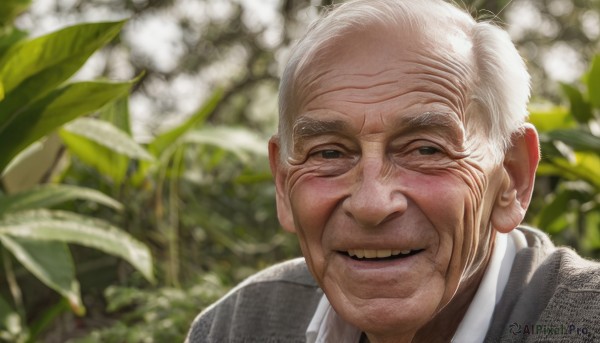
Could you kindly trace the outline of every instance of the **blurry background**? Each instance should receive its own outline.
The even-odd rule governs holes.
[[[42,184],[76,185],[98,190],[124,205],[119,211],[90,201],[70,200],[52,207],[103,219],[141,242],[153,255],[155,280],[153,284],[129,263],[113,255],[76,245],[69,245],[86,314],[78,317],[69,308],[69,304],[21,261],[2,239],[8,252],[1,255],[5,273],[0,273],[0,317],[0,340],[60,342],[182,342],[193,316],[246,276],[273,263],[299,255],[295,237],[280,230],[275,214],[274,193],[266,156],[266,141],[276,131],[278,78],[291,44],[330,1],[274,0],[32,0],[8,0],[21,6],[3,32],[6,36],[11,26],[35,38],[78,23],[128,19],[118,35],[88,59],[71,81],[98,79],[125,81],[137,78],[128,97],[121,97],[92,113],[90,117],[106,121],[129,138],[122,141],[90,137],[87,125],[100,125],[78,120],[43,138],[44,157],[3,176],[2,197],[17,194]],[[533,78],[532,121],[541,129],[544,159],[538,177],[538,186],[527,222],[547,230],[558,243],[570,245],[586,256],[600,258],[600,127],[597,120],[600,106],[600,60],[595,60],[600,38],[600,0],[467,0],[459,2],[477,18],[494,20],[507,29],[527,63]],[[125,153],[127,143],[138,151],[139,155]],[[39,175],[31,176],[22,170],[39,170]]]

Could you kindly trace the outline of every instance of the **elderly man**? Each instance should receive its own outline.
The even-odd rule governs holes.
[[[600,340],[600,268],[567,249],[558,249],[538,230],[518,227],[528,207],[539,157],[537,132],[526,122],[530,80],[524,64],[506,33],[490,23],[479,23],[463,11],[441,0],[354,0],[334,8],[313,24],[292,52],[280,86],[280,131],[269,143],[271,168],[275,179],[278,217],[284,229],[297,233],[304,258],[277,265],[246,280],[196,319],[188,336],[188,342],[464,342],[534,341],[589,342]]]

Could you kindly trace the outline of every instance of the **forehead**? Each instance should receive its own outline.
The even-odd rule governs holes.
[[[419,113],[438,112],[456,116],[463,124],[469,88],[472,79],[473,61],[471,43],[463,31],[455,27],[434,26],[418,30],[406,28],[394,29],[381,25],[372,25],[353,29],[315,50],[307,63],[298,69],[295,85],[296,107],[293,123],[300,117],[316,110],[340,110],[348,115],[359,113],[362,117],[374,114],[396,116],[406,113]]]

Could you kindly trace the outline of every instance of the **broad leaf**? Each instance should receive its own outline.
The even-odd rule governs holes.
[[[18,42],[26,38],[27,38],[27,32],[19,30],[13,27],[11,27],[0,33],[0,59],[2,59],[8,49],[14,45]]]
[[[183,137],[182,143],[203,144],[207,144],[212,145],[233,153],[241,159],[247,159],[249,154],[261,156],[267,156],[267,141],[261,138],[251,131],[242,128],[220,127],[206,127],[190,132]]]
[[[223,98],[223,90],[218,88],[203,105],[200,109],[184,122],[178,126],[156,137],[153,142],[150,143],[149,150],[157,157],[161,155],[165,149],[174,143],[187,132],[195,128],[205,120],[213,111]]]
[[[128,134],[128,136],[132,136],[131,126],[130,122],[129,105],[129,100],[128,96],[123,96],[112,102],[106,106],[102,108],[99,114],[99,118],[113,124],[115,126],[119,129]]]
[[[128,234],[104,221],[63,211],[33,210],[19,212],[14,214],[6,215],[0,222],[0,235],[7,235],[32,239],[57,241],[77,244],[97,249],[109,254],[123,258],[131,264],[145,276],[149,281],[154,282],[154,277],[152,271],[152,259],[148,248],[142,243],[136,240]]]
[[[75,270],[71,254],[66,244],[54,241],[42,241],[30,238],[9,236],[10,235],[0,234],[0,240],[6,249],[8,249],[19,262],[42,282],[62,295],[67,299],[76,313],[83,316],[85,309],[81,300],[78,281],[75,278]]]
[[[70,153],[76,156],[86,164],[96,169],[99,173],[113,181],[116,186],[120,186],[125,179],[129,167],[130,159],[121,155],[117,154],[113,151],[87,138],[72,133],[66,130],[59,130],[60,137]]]
[[[549,139],[561,141],[572,148],[576,151],[589,152],[600,153],[600,137],[595,136],[589,132],[578,129],[566,129],[562,130],[555,130],[547,133],[547,136]]]
[[[565,215],[569,210],[573,201],[577,201],[581,204],[586,202],[593,198],[594,192],[587,184],[579,182],[563,182],[555,193],[551,193],[547,198],[548,203],[540,212],[537,218],[536,226],[543,228],[546,232],[553,233],[558,233],[567,227],[569,223]]]
[[[552,159],[551,163],[557,168],[554,170],[558,171],[560,176],[573,180],[583,180],[589,183],[598,190],[600,190],[600,156],[588,153],[575,153],[575,161],[571,162],[564,159],[556,158],[558,159]]]
[[[114,38],[120,31],[125,21],[112,22],[89,23],[72,26],[35,39],[22,42],[12,47],[0,62],[0,78],[4,82],[7,93],[13,90],[23,81],[45,70],[56,70],[57,74],[51,78],[54,87],[72,75],[85,61],[91,54]],[[67,66],[77,61],[79,65]]]
[[[588,76],[587,81],[588,87],[588,91],[589,95],[588,96],[589,100],[593,107],[600,108],[600,55],[596,55],[593,60],[591,66]]]
[[[103,193],[93,189],[68,185],[50,185],[37,186],[31,190],[8,196],[0,196],[0,217],[4,213],[51,207],[70,200],[79,199],[92,201],[119,210],[123,209],[120,203]]]
[[[24,11],[30,6],[31,0],[2,0],[0,3],[0,27],[2,26],[9,25],[14,19],[18,15]]]
[[[20,113],[18,117],[7,125],[7,123],[0,122],[0,142],[11,142],[11,144],[0,144],[0,170],[4,169],[8,162],[20,151],[43,136],[51,132],[60,126],[78,117],[99,109],[114,99],[127,94],[132,82],[115,83],[105,82],[82,82],[69,85],[54,91],[38,101],[26,110]]]
[[[73,134],[84,137],[117,153],[132,158],[152,161],[155,158],[127,134],[108,122],[92,118],[80,118],[65,125],[63,129]]]
[[[591,110],[590,104],[585,100],[582,93],[576,88],[570,85],[564,83],[560,83],[561,87],[563,91],[567,96],[569,100],[570,104],[570,111],[573,117],[580,123],[586,123],[593,118],[593,114]]]
[[[21,319],[18,313],[6,302],[4,298],[0,294],[0,341],[17,341],[17,337],[23,332],[23,328]]]
[[[557,106],[548,107],[532,106],[530,109],[529,121],[536,127],[539,132],[547,132],[553,130],[575,127],[576,123],[570,114],[568,108]]]

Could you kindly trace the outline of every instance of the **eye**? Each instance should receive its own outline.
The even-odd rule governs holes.
[[[342,153],[340,151],[334,150],[324,150],[317,152],[318,156],[319,154],[321,158],[326,159],[335,159],[340,158],[342,157]]]
[[[422,146],[424,147],[419,147],[417,150],[420,155],[433,155],[440,152],[441,151],[437,148],[432,146]]]

